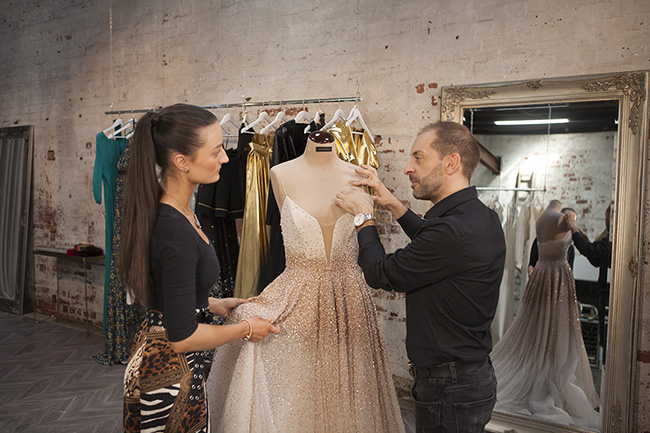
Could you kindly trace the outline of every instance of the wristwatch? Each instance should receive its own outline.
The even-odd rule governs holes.
[[[355,215],[354,220],[354,225],[357,227],[361,226],[364,222],[375,219],[374,215],[369,213],[359,213]]]

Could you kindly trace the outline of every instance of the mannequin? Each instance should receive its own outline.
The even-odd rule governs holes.
[[[560,240],[566,237],[569,226],[567,223],[567,215],[561,212],[562,206],[560,202],[552,199],[547,208],[540,214],[535,223],[538,240],[539,243],[555,240]]]
[[[309,136],[304,154],[293,160],[276,165],[270,171],[271,183],[280,211],[287,267],[258,296],[229,315],[227,322],[253,313],[272,321],[282,332],[260,346],[247,343],[220,348],[216,351],[207,385],[212,420],[218,433],[280,432],[285,433],[320,432],[401,433],[404,429],[376,309],[370,292],[356,263],[358,243],[352,215],[343,212],[333,201],[337,193],[350,187],[350,182],[359,178],[353,165],[338,159],[334,138],[329,132],[318,131]]]
[[[325,131],[317,131],[310,134],[303,155],[293,160],[272,167],[270,171],[271,185],[279,207],[281,210],[287,195],[297,205],[315,218],[320,224],[328,257],[330,256],[332,237],[335,224],[345,212],[333,203],[337,193],[350,187],[352,181],[359,179],[359,175],[355,172],[355,166],[340,159],[337,154],[334,136],[330,133]]]

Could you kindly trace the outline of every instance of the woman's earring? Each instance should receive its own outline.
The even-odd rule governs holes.
[[[186,173],[189,173],[189,168],[187,168],[183,171]]]

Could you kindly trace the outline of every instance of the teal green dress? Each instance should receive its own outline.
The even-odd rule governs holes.
[[[124,198],[124,187],[126,171],[128,165],[130,146],[127,145],[117,163],[117,179],[115,191],[114,223],[112,227],[112,242],[110,266],[110,271],[109,281],[105,289],[106,294],[104,323],[105,329],[105,344],[104,351],[93,356],[94,360],[103,365],[126,364],[129,358],[135,335],[144,319],[144,311],[138,304],[128,305],[126,289],[119,274],[117,261],[117,257],[119,253],[121,233],[121,214]]]
[[[106,332],[106,324],[110,275],[110,267],[112,256],[112,249],[115,207],[118,170],[117,164],[128,143],[128,139],[124,138],[110,139],[101,131],[96,137],[96,156],[93,173],[93,193],[95,201],[100,204],[102,203],[102,189],[104,193],[105,217],[105,271],[104,288],[103,327],[104,335]]]

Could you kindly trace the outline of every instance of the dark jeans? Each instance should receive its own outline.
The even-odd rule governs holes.
[[[458,375],[450,367],[450,377],[439,377],[417,378],[412,389],[412,395],[415,405],[416,433],[472,433],[484,432],[485,426],[489,422],[496,399],[497,382],[490,360],[481,367],[470,373]]]

